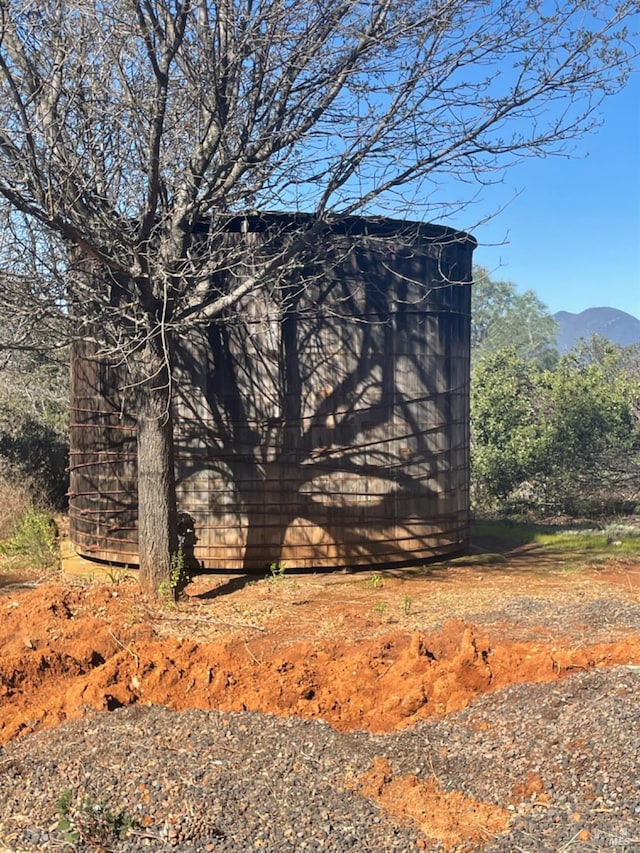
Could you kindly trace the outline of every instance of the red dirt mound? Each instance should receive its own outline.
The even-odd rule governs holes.
[[[248,710],[323,719],[342,730],[358,728],[381,733],[403,727],[430,716],[446,714],[464,707],[475,696],[516,682],[553,680],[580,669],[603,665],[640,663],[640,636],[634,635],[607,642],[577,643],[564,639],[527,641],[506,639],[504,626],[497,632],[455,618],[436,631],[407,630],[394,622],[371,622],[370,637],[365,634],[366,613],[354,613],[350,635],[343,626],[338,639],[319,618],[317,636],[306,636],[297,624],[274,612],[263,625],[216,623],[212,636],[203,635],[199,613],[192,622],[194,602],[164,613],[142,603],[135,584],[76,586],[46,586],[18,592],[6,588],[1,598],[0,741],[83,714],[86,709],[108,710],[137,703],[162,704],[180,710],[188,707]],[[262,592],[239,591],[258,610],[264,599]],[[336,617],[334,601],[331,620]]]

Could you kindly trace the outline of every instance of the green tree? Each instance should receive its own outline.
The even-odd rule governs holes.
[[[459,182],[500,180],[503,168],[518,157],[553,152],[592,126],[599,101],[624,83],[634,51],[628,44],[625,22],[637,9],[637,1],[568,0],[554,9],[528,0],[346,0],[332,3],[309,0],[61,0],[36,4],[22,0],[3,0],[0,19],[0,198],[4,199],[1,298],[23,317],[69,317],[69,334],[90,340],[130,368],[130,385],[136,392],[140,579],[150,595],[169,580],[177,539],[172,414],[173,341],[225,320],[225,312],[250,292],[278,289],[292,275],[302,287],[308,262],[330,221],[350,214],[382,209],[413,217],[448,209],[459,200],[432,195],[439,176],[453,175]],[[266,249],[249,240],[226,240],[230,213],[243,215],[255,209],[314,213]]]
[[[504,507],[514,492],[532,477],[539,467],[541,449],[545,426],[545,415],[540,393],[542,373],[531,361],[516,353],[514,349],[503,349],[489,352],[474,367],[472,382],[471,406],[472,446],[472,495],[475,506],[490,510]]]
[[[554,368],[544,370],[511,350],[498,350],[485,355],[475,366],[472,383],[472,467],[473,496],[476,507],[487,509],[581,512],[635,504],[640,498],[640,376],[627,368],[629,355],[623,348],[595,338],[589,345],[582,345],[560,359]]]
[[[638,418],[640,391],[639,379],[624,368],[625,356],[624,349],[601,338],[594,338],[589,344],[581,345],[561,358],[555,369],[546,373],[546,405],[548,413],[543,445],[544,473],[549,493],[568,510],[602,506],[640,499],[640,424]]]
[[[511,348],[523,358],[531,359],[541,366],[551,366],[557,357],[556,342],[558,327],[547,308],[531,289],[519,295],[515,283],[492,280],[488,271],[480,266],[475,266],[472,296],[471,347],[474,361],[489,353],[506,348]]]

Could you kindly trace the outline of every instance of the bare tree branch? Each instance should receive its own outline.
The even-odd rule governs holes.
[[[65,0],[43,5],[31,0],[0,0],[0,209],[4,228],[0,288],[22,319],[49,317],[73,339],[88,339],[131,369],[131,383],[139,388],[138,407],[166,427],[171,415],[172,347],[179,337],[223,319],[249,293],[272,292],[295,278],[301,288],[324,230],[347,216],[392,211],[396,217],[427,218],[465,202],[463,189],[435,192],[448,177],[472,193],[501,177],[505,167],[522,157],[556,152],[593,125],[601,99],[621,87],[638,52],[627,27],[637,19],[637,1],[569,0],[551,7],[536,0],[375,0],[128,0],[112,5],[89,0]],[[229,229],[257,210],[309,214],[289,220],[285,230],[267,229],[256,239],[229,239]],[[171,534],[155,557],[166,567]],[[22,346],[25,326],[20,321],[14,343]],[[168,468],[158,482],[172,489]]]

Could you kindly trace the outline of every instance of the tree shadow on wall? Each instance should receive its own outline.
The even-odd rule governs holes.
[[[331,277],[310,277],[252,297],[200,337],[181,342],[176,355],[185,380],[178,383],[177,471],[182,507],[194,516],[203,548],[221,536],[233,564],[240,560],[244,571],[263,570],[291,554],[293,564],[318,567],[329,566],[395,562],[406,552],[408,562],[432,557],[436,537],[460,537],[459,520],[446,499],[447,488],[466,487],[466,473],[457,471],[460,480],[450,484],[453,442],[458,459],[466,459],[464,423],[451,441],[452,391],[465,394],[465,318],[451,315],[451,302],[468,289],[456,285],[424,286],[435,278],[428,259],[415,258],[411,276],[383,277],[368,252],[348,257]],[[459,362],[451,358],[454,346],[461,346]]]

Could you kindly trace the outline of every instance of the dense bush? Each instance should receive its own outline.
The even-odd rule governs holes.
[[[13,418],[11,423],[0,424],[0,455],[12,468],[14,478],[22,477],[32,483],[34,489],[41,492],[44,499],[55,506],[60,507],[64,506],[67,487],[68,442],[66,433],[32,417],[28,416],[23,418]]]
[[[54,359],[36,355],[15,354],[3,366],[0,372],[0,465],[11,472],[11,477],[15,482],[22,478],[36,494],[45,502],[59,508],[65,506],[68,484],[67,469],[68,461],[68,363],[64,357]]]
[[[640,374],[633,348],[621,348],[597,338],[560,358],[554,368],[544,369],[510,349],[496,350],[479,359],[474,368],[472,382],[472,491],[475,508],[487,510],[585,513],[632,510],[640,501]]]

